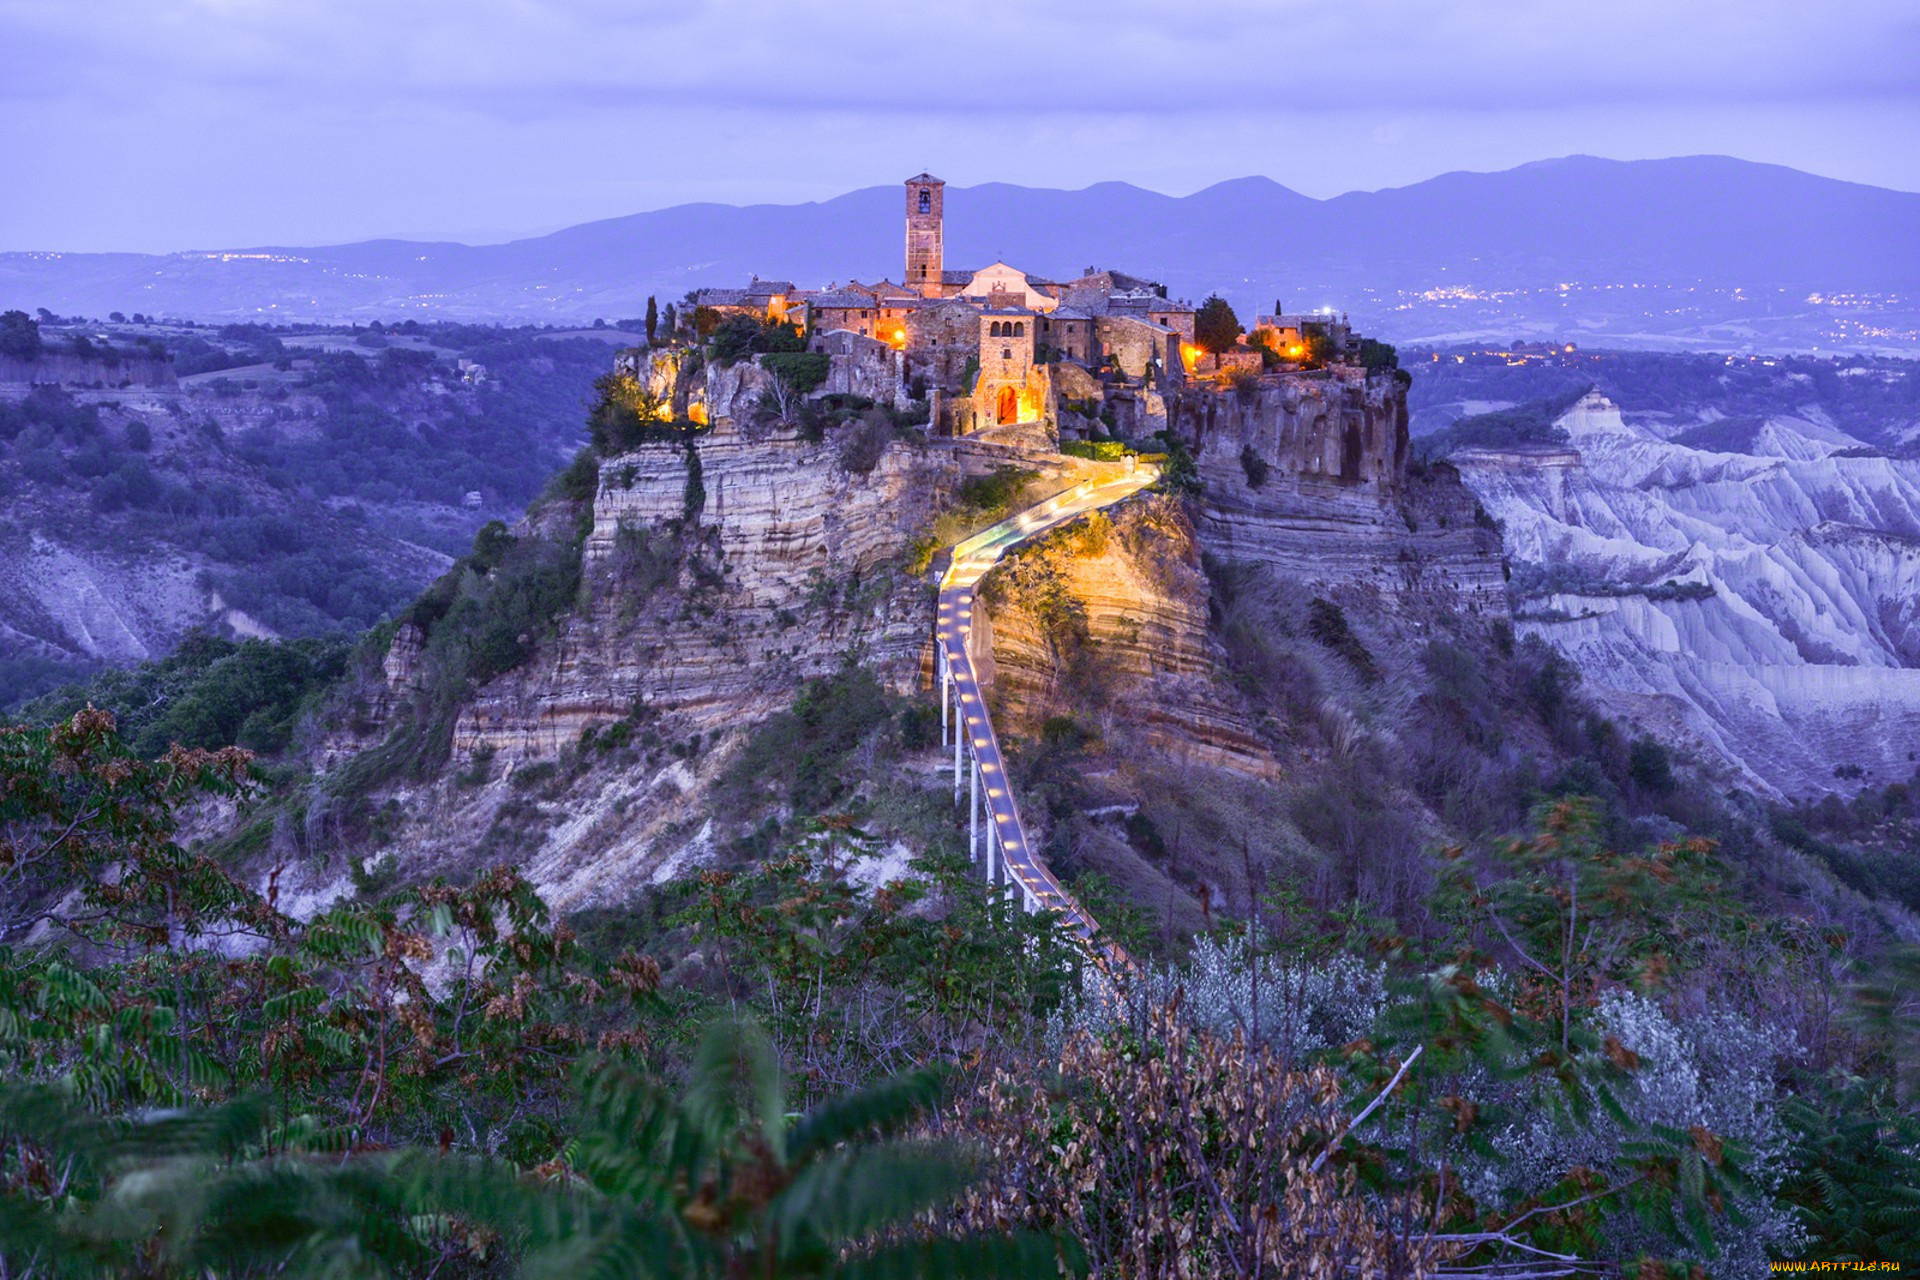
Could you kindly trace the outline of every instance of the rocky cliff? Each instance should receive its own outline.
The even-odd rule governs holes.
[[[0,384],[56,385],[98,388],[170,388],[177,385],[174,368],[166,358],[149,355],[117,353],[110,359],[50,351],[30,360],[0,355]]]
[[[1193,529],[1179,501],[1146,493],[1067,527],[1012,559],[982,583],[977,670],[1002,731],[1037,737],[1051,717],[1071,716],[1110,739],[1124,739],[1165,759],[1220,766],[1260,777],[1275,772],[1274,756],[1255,730],[1252,714],[1233,688],[1222,651],[1210,628],[1210,592]]]
[[[1449,468],[1409,469],[1405,384],[1398,378],[1341,368],[1317,373],[1268,375],[1240,386],[1189,384],[1168,397],[1169,430],[1191,450],[1205,489],[1197,520],[1202,545],[1213,557],[1259,563],[1300,582],[1340,589],[1364,588],[1393,597],[1430,596],[1438,606],[1499,614],[1506,608],[1498,537]]]
[[[508,758],[552,756],[590,724],[622,719],[638,704],[679,717],[689,729],[709,733],[749,722],[789,704],[800,683],[855,657],[901,688],[917,679],[929,633],[929,583],[901,569],[901,552],[931,519],[940,461],[903,443],[890,446],[869,474],[846,472],[833,446],[786,439],[750,441],[734,431],[715,431],[687,451],[674,444],[653,445],[603,461],[586,541],[580,606],[532,662],[482,688],[460,719],[454,744],[459,752],[490,751]]]

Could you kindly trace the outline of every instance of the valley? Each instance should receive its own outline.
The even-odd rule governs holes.
[[[11,516],[0,539],[0,706],[14,706],[62,680],[166,654],[192,629],[241,638],[358,633],[381,620],[441,572],[489,519],[512,518],[579,444],[581,407],[611,348],[605,339],[497,329],[271,329],[249,324],[201,328],[128,320],[58,324],[34,327],[45,350],[32,361],[0,360],[0,490]]]

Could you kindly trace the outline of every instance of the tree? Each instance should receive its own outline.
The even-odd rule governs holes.
[[[647,302],[645,316],[645,332],[649,347],[655,342],[659,319],[659,313],[655,296],[649,295]]]
[[[1244,331],[1229,303],[1216,293],[1205,300],[1195,315],[1196,344],[1208,352],[1220,354],[1233,349]]]
[[[43,345],[38,323],[23,310],[10,310],[0,313],[0,356],[26,360],[35,359],[42,353]]]
[[[1392,345],[1370,338],[1363,338],[1360,343],[1358,359],[1361,366],[1369,371],[1378,371],[1399,369],[1398,353]]]
[[[659,397],[630,374],[608,373],[595,380],[596,401],[589,414],[589,433],[592,446],[603,457],[613,456],[653,440],[666,438],[669,433],[664,426],[669,416],[668,408]]]

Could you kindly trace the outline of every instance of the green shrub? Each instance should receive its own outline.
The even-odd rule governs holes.
[[[706,349],[716,364],[726,367],[756,354],[771,353],[799,353],[805,350],[804,341],[796,328],[788,324],[759,320],[749,316],[735,316],[719,322],[707,336]]]
[[[851,752],[868,734],[888,721],[893,713],[886,694],[871,672],[852,665],[834,676],[807,681],[788,711],[774,715],[759,728],[728,770],[721,787],[739,806],[771,785],[797,813],[818,813],[836,802],[847,788],[841,773]]]
[[[829,371],[829,357],[824,353],[802,351],[773,353],[762,356],[760,363],[767,371],[778,377],[796,392],[806,396],[824,383]]]
[[[1106,441],[1063,442],[1060,447],[1061,453],[1094,461],[1107,462],[1122,461],[1131,451],[1120,441]]]
[[[1256,489],[1261,488],[1267,480],[1271,466],[1249,444],[1243,447],[1240,456],[1240,462],[1249,487]]]
[[[1036,473],[1014,466],[1003,466],[986,475],[970,477],[962,482],[958,489],[958,496],[965,505],[983,514],[1003,511],[1010,507]]]
[[[1361,678],[1370,683],[1378,677],[1378,669],[1372,654],[1352,631],[1342,608],[1337,603],[1317,596],[1309,603],[1307,629],[1310,636],[1346,660]]]
[[[21,718],[31,723],[51,723],[69,718],[90,703],[114,714],[122,737],[138,754],[150,758],[164,753],[171,744],[210,749],[236,744],[265,754],[286,748],[302,715],[316,697],[345,673],[355,645],[343,637],[271,641],[251,639],[237,643],[200,632],[190,633],[169,657],[128,670],[109,671],[87,685],[62,688],[22,708]]]

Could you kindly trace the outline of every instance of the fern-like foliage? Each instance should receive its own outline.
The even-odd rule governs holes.
[[[678,1091],[613,1062],[582,1071],[577,1131],[559,1159],[530,1172],[506,1162],[431,1151],[356,1152],[309,1125],[279,1123],[260,1100],[102,1120],[71,1087],[13,1086],[0,1096],[0,1276],[266,1276],[336,1280],[348,1277],[424,1276],[515,1261],[525,1280],[610,1280],[820,1276],[1053,1278],[1078,1257],[1049,1235],[942,1238],[923,1224],[974,1181],[974,1163],[956,1146],[902,1135],[939,1098],[939,1079],[924,1073],[879,1083],[794,1118],[785,1111],[786,1086],[767,1039],[749,1024],[726,1022],[709,1031]]]
[[[1855,1078],[1835,1082],[1822,1097],[1794,1097],[1785,1108],[1786,1119],[1795,1136],[1794,1174],[1781,1189],[1781,1198],[1798,1207],[1812,1236],[1806,1256],[1834,1262],[1875,1261],[1920,1257],[1920,1115],[1896,1105],[1883,1085]]]
[[[540,1277],[935,1276],[1054,1277],[1067,1257],[1063,1246],[1047,1236],[978,1239],[923,1239],[914,1224],[973,1183],[974,1163],[956,1146],[900,1135],[939,1098],[939,1078],[927,1072],[888,1080],[837,1098],[796,1119],[784,1113],[785,1086],[769,1043],[751,1024],[725,1021],[708,1033],[678,1094],[616,1064],[601,1065],[584,1073],[579,1131],[562,1164],[539,1181],[519,1178],[498,1162],[423,1161],[416,1166],[414,1189],[421,1205],[484,1223],[525,1249],[524,1275]]]

